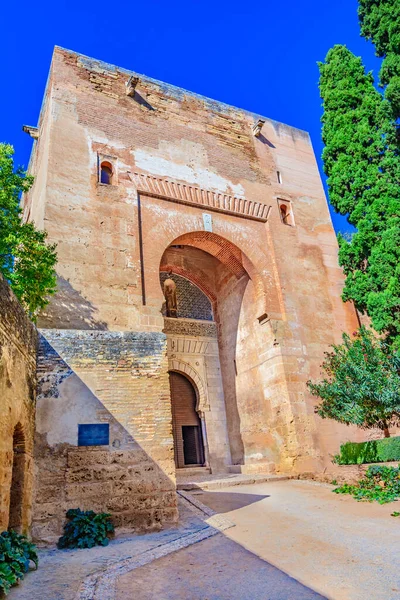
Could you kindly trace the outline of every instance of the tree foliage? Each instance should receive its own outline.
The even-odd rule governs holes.
[[[324,372],[324,379],[317,383],[308,382],[307,384],[312,394],[320,398],[322,402],[314,409],[323,418],[330,418],[347,425],[352,424],[365,429],[380,428],[388,438],[389,434],[389,427],[400,424],[400,354],[395,353],[384,341],[376,338],[371,330],[361,327],[353,339],[343,333],[343,344],[332,345],[332,352],[327,353],[322,367]]]
[[[18,298],[31,317],[35,318],[36,313],[48,303],[48,296],[55,292],[56,280],[54,267],[57,259],[54,245],[46,243],[47,233],[36,229],[32,223],[23,223],[21,217],[20,199],[21,193],[28,191],[33,183],[33,178],[25,173],[21,167],[15,168],[13,158],[14,151],[12,146],[5,144],[0,144],[0,271],[8,282]]]
[[[324,108],[322,133],[325,146],[323,153],[324,170],[328,178],[330,202],[338,212],[348,216],[348,221],[358,229],[349,240],[339,234],[339,261],[343,268],[346,278],[343,300],[353,300],[358,310],[369,315],[374,328],[379,332],[384,332],[392,342],[399,344],[400,320],[400,164],[397,142],[397,131],[389,104],[375,88],[372,75],[365,72],[361,59],[352,54],[345,46],[337,45],[328,52],[325,62],[320,64],[320,90]]]
[[[392,107],[394,118],[400,118],[400,4],[399,0],[359,0],[359,8],[358,12],[361,29],[361,34],[367,39],[372,41],[375,46],[377,56],[383,58],[381,69],[379,75],[380,81],[380,85],[385,88],[385,96],[389,101]]]

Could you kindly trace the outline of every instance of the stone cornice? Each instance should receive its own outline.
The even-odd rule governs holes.
[[[244,198],[216,192],[189,185],[174,182],[167,179],[139,173],[129,173],[130,178],[137,187],[138,192],[150,196],[188,205],[200,207],[200,208],[264,222],[267,221],[271,206]]]

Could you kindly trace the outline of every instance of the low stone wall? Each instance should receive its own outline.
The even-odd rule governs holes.
[[[35,411],[36,377],[35,373],[36,361],[37,332],[2,276],[0,274],[0,532],[9,527],[28,533],[31,517],[33,465],[32,459]]]
[[[358,465],[333,465],[331,470],[320,473],[304,473],[299,476],[298,479],[309,479],[326,483],[332,483],[333,480],[339,485],[346,483],[353,484],[358,482],[363,477],[370,466],[382,466],[397,467],[399,463],[395,461],[390,462],[374,463]]]
[[[163,524],[177,520],[171,408],[166,352],[165,334],[94,331],[43,330],[39,347],[38,372],[37,430],[35,448],[37,471],[35,490],[35,506],[32,533],[38,543],[55,543],[62,532],[66,511],[70,508],[111,512],[115,526],[124,530],[141,532],[160,528]],[[84,446],[78,439],[79,425],[108,424],[109,438],[107,444]]]

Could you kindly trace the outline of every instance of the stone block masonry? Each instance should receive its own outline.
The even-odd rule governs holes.
[[[157,529],[167,522],[175,522],[177,518],[170,398],[164,334],[124,333],[97,331],[42,330],[38,358],[38,396],[35,456],[38,469],[35,490],[35,506],[32,533],[37,542],[55,543],[61,534],[66,510],[76,507],[110,512],[117,529],[139,532]],[[78,424],[93,424],[109,423],[109,446],[78,446]]]
[[[21,306],[2,276],[0,274],[0,531],[11,527],[19,531],[28,532],[31,518],[33,466],[32,452],[35,422],[36,369],[36,356],[37,334],[35,327],[30,322]]]

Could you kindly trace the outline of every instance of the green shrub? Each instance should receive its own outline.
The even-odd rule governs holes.
[[[355,485],[346,484],[333,490],[334,493],[341,494],[350,494],[358,501],[376,501],[382,504],[392,502],[400,498],[400,465],[397,467],[393,467],[373,465],[369,467],[364,477]]]
[[[0,592],[7,594],[10,588],[24,578],[25,573],[29,570],[30,560],[34,563],[36,569],[38,565],[38,557],[35,545],[29,542],[26,536],[18,534],[12,531],[4,531],[0,536]]]
[[[111,515],[107,513],[96,513],[93,511],[82,511],[79,509],[69,509],[66,514],[68,521],[64,527],[64,534],[59,540],[57,545],[59,549],[68,548],[90,548],[96,545],[106,546],[109,542],[108,535],[114,532],[114,527],[110,520]]]
[[[359,443],[347,442],[340,447],[340,454],[334,457],[334,462],[343,465],[358,464],[362,464],[379,462],[400,461],[400,437],[393,437]]]

